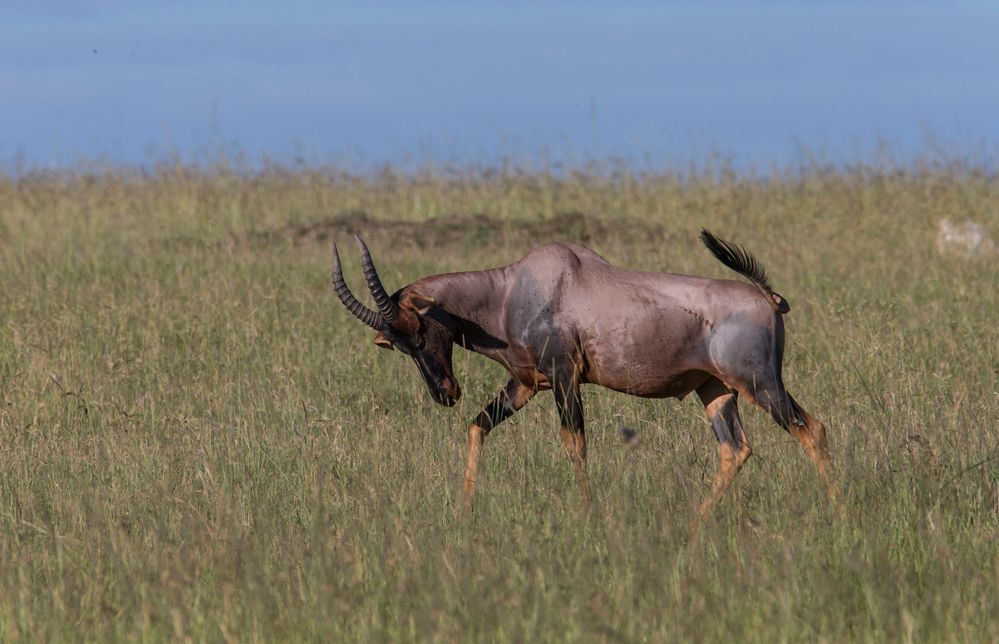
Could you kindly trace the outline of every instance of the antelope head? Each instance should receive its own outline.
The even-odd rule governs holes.
[[[332,276],[333,286],[340,300],[353,315],[376,331],[373,341],[379,347],[390,350],[396,349],[412,358],[419,370],[435,402],[445,406],[453,406],[461,396],[461,389],[453,373],[452,350],[456,334],[454,322],[449,314],[432,298],[407,287],[390,296],[384,287],[373,264],[368,248],[360,237],[355,235],[361,253],[362,267],[368,289],[378,310],[370,309],[355,298],[344,281],[338,251],[334,242]]]

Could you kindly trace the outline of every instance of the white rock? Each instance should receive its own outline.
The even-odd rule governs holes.
[[[948,218],[941,218],[938,223],[937,248],[941,254],[951,254],[955,253],[976,256],[997,254],[997,247],[985,227],[980,224],[970,220],[959,223],[954,223]]]

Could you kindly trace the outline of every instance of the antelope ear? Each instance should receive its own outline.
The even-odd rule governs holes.
[[[384,349],[393,350],[394,346],[392,342],[385,337],[381,331],[378,331],[375,336],[373,340],[374,344]]]
[[[420,315],[426,315],[437,302],[434,298],[423,295],[417,292],[411,292],[402,300],[401,305],[411,310]]]

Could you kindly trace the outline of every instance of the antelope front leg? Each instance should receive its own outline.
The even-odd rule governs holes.
[[[570,376],[560,379],[556,378],[552,386],[561,423],[560,429],[563,447],[574,468],[576,478],[584,504],[589,505],[591,496],[586,468],[586,457],[587,453],[580,385],[579,369],[573,369]]]
[[[496,426],[527,404],[536,392],[533,388],[524,385],[517,379],[511,378],[505,387],[478,415],[468,428],[468,453],[463,485],[463,501],[466,512],[471,510],[474,496],[479,460],[486,435]]]

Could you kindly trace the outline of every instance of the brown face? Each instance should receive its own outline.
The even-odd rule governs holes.
[[[452,351],[454,340],[453,324],[447,312],[437,306],[433,299],[416,293],[406,292],[399,297],[400,316],[391,324],[385,324],[384,328],[376,333],[374,343],[382,348],[399,350],[414,360],[435,402],[445,406],[452,406],[460,399],[461,389],[453,374],[452,361]]]

